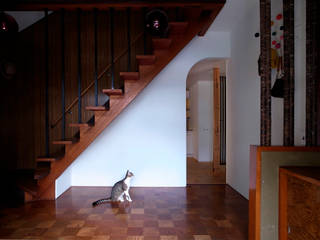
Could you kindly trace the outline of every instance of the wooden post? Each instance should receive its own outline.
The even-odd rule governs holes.
[[[261,53],[260,57],[261,61],[261,92],[260,103],[261,107],[260,124],[260,144],[263,146],[271,146],[271,5],[270,0],[260,0],[260,30],[261,34],[260,43]]]
[[[215,170],[219,168],[220,162],[220,69],[218,68],[214,68],[213,71],[213,84],[214,82],[213,91],[213,111],[214,117],[213,115],[214,122],[213,126],[214,132],[213,143],[213,170]]]
[[[283,130],[284,128],[283,138],[283,142],[284,146],[294,146],[294,89],[295,85],[294,80],[294,0],[283,0],[284,25],[285,29],[284,30],[284,104],[284,123]]]
[[[318,0],[307,0],[306,3],[307,12],[306,17],[306,50],[307,54],[306,59],[306,121],[306,145],[311,146],[320,145],[320,139],[317,139],[319,132],[318,127],[320,115],[317,111],[320,111],[319,103],[320,97],[319,98],[320,92],[319,94],[320,89],[319,85],[320,67],[319,33],[320,19],[319,15],[320,9],[320,4]]]

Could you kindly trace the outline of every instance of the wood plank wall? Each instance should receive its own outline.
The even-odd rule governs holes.
[[[307,65],[306,66],[306,146],[320,146],[320,129],[319,125],[320,121],[320,85],[319,81],[320,75],[320,56],[319,41],[320,39],[318,31],[320,24],[320,2],[316,0],[307,0],[306,3],[307,12],[306,17],[306,49],[307,53],[306,60]]]
[[[2,89],[1,100],[1,139],[2,159],[0,165],[1,169],[30,168],[35,168],[35,160],[37,156],[45,155],[45,21],[41,20],[18,34],[12,39],[0,38],[0,59],[11,58],[17,63],[17,74],[13,79],[7,80],[0,76]],[[61,33],[61,15],[58,11],[49,15],[49,121],[51,126],[61,115]],[[65,64],[66,76],[65,89],[66,93],[65,102],[67,108],[78,96],[78,60],[77,11],[66,11],[65,16]],[[81,59],[82,91],[94,80],[94,40],[93,11],[81,11],[81,43],[82,55]],[[98,74],[111,62],[110,53],[110,15],[109,10],[98,11]],[[116,9],[114,16],[114,56],[116,57],[127,48],[127,9]],[[131,39],[137,37],[143,30],[143,9],[132,9],[130,19]],[[76,103],[66,115],[66,137],[72,137],[78,129],[69,128],[67,124],[78,121],[78,107]],[[94,104],[94,87],[91,87],[88,92],[82,99],[82,121],[88,121],[93,114],[84,110],[85,106]],[[61,150],[62,148],[51,144],[52,141],[61,139],[61,129],[62,125],[61,121],[55,126],[49,128],[50,144],[50,154]],[[135,58],[135,54],[143,54],[143,40],[141,37],[131,49],[131,71],[138,70]],[[118,76],[120,71],[127,71],[127,53],[115,65],[115,87],[121,87],[122,83]],[[99,89],[111,87],[111,75],[109,70],[99,81]],[[176,8],[168,10],[169,20],[175,21],[177,17]],[[151,53],[151,36],[147,37],[147,53]],[[104,103],[105,97],[99,90],[99,104]],[[179,13],[180,21],[183,14]]]

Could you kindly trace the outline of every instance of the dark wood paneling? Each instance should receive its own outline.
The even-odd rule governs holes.
[[[320,38],[318,33],[320,25],[320,2],[316,0],[307,0],[306,3],[307,8],[306,21],[306,54],[307,52],[306,61],[306,145],[311,146],[320,145],[320,138],[317,139],[320,134],[319,121],[320,123],[320,94],[319,92],[320,88],[319,84],[320,70],[320,55],[319,44]]]

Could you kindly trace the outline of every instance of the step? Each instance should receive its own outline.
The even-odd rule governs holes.
[[[71,123],[70,122],[69,127],[90,127],[94,125],[87,123],[86,123]]]
[[[69,138],[71,139],[56,140],[52,142],[52,144],[57,145],[70,145],[79,141],[79,139],[77,138]]]
[[[54,162],[62,158],[63,156],[62,154],[58,156],[46,156],[48,157],[44,156],[41,156],[36,159],[36,162]]]
[[[122,78],[124,80],[139,80],[140,76],[139,72],[120,72],[120,78]]]
[[[36,168],[34,174],[34,179],[38,180],[42,179],[47,176],[48,176],[50,172],[50,168],[48,167],[42,167],[40,168]]]
[[[156,38],[152,39],[152,45],[154,50],[162,50],[167,49],[171,46],[172,40],[173,39],[163,38]]]
[[[107,106],[102,105],[104,106],[87,106],[85,109],[89,111],[106,111],[109,109],[105,107]]]
[[[184,34],[186,31],[189,25],[189,23],[187,22],[170,22],[169,25],[169,33],[175,35]]]
[[[114,95],[123,95],[123,90],[121,89],[104,89],[101,91],[105,94],[109,96]]]
[[[154,55],[137,55],[136,58],[138,62],[139,65],[150,65],[154,64],[156,60],[156,56]]]

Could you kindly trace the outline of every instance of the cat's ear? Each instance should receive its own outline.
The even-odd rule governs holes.
[[[127,170],[126,175],[127,177],[129,173],[129,170]]]

